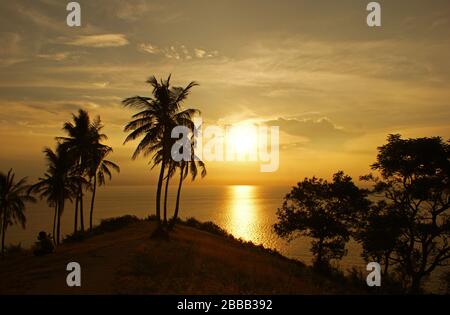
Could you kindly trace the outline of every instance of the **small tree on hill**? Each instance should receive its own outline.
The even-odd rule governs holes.
[[[358,212],[366,210],[370,204],[366,197],[367,191],[358,188],[353,182],[351,178],[341,171],[334,174],[332,183],[315,177],[310,179],[306,178],[297,184],[285,198],[283,205],[277,211],[278,221],[274,226],[275,232],[281,237],[291,240],[299,235],[308,236],[313,238],[311,250],[314,256],[314,265],[321,269],[329,267],[330,259],[341,259],[346,253],[345,245],[349,240]]]

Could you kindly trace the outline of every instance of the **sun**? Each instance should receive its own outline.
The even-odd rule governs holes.
[[[228,129],[226,138],[227,146],[227,150],[233,150],[239,157],[250,156],[257,154],[258,140],[257,134],[257,130],[256,126],[252,124],[243,123],[233,125]]]

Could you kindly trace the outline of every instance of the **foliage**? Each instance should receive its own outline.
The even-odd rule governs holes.
[[[320,268],[329,267],[330,259],[341,259],[346,253],[345,246],[350,237],[353,224],[358,212],[364,211],[370,203],[366,198],[366,191],[358,188],[353,182],[351,178],[342,172],[334,174],[332,183],[315,177],[310,179],[306,178],[297,184],[286,197],[281,208],[277,210],[278,221],[274,226],[275,232],[281,237],[291,240],[299,234],[313,238],[311,251],[315,257],[315,265]]]
[[[135,159],[141,154],[145,156],[153,154],[152,161],[154,166],[160,165],[160,172],[158,180],[156,195],[156,215],[159,223],[161,220],[161,193],[163,180],[166,179],[166,186],[168,186],[168,180],[173,174],[173,167],[171,167],[171,148],[174,140],[171,136],[171,132],[175,126],[184,126],[194,131],[194,125],[192,119],[195,114],[200,112],[195,109],[183,109],[182,104],[190,94],[192,88],[198,85],[196,82],[191,82],[185,87],[175,87],[170,85],[171,75],[165,80],[158,81],[153,75],[146,81],[152,88],[152,97],[135,96],[123,100],[123,106],[138,109],[140,111],[133,115],[131,120],[124,128],[124,132],[130,132],[124,143],[141,138],[131,158]],[[165,220],[167,217],[165,210]]]
[[[15,174],[11,168],[7,174],[5,174],[0,172],[0,207],[1,229],[1,235],[2,239],[1,244],[1,254],[4,255],[5,251],[5,240],[8,227],[15,224],[20,224],[24,229],[26,224],[26,218],[25,213],[26,207],[26,203],[34,202],[35,200],[29,193],[29,185],[26,183],[27,179],[23,178],[16,182],[15,179]]]
[[[126,215],[118,217],[105,219],[102,219],[99,225],[94,227],[90,232],[86,232],[82,233],[78,231],[75,233],[66,236],[63,241],[64,243],[79,242],[93,236],[116,231],[130,225],[141,221],[139,218],[133,215]]]
[[[389,135],[388,143],[378,148],[377,162],[373,164],[372,168],[382,174],[380,178],[370,174],[361,178],[374,184],[372,194],[384,200],[381,211],[374,212],[372,217],[369,216],[369,228],[361,239],[367,255],[377,255],[377,252],[384,251],[385,255],[385,263],[393,264],[401,279],[405,288],[412,293],[420,292],[423,279],[429,276],[437,267],[446,266],[450,263],[450,247],[449,243],[450,229],[450,144],[444,142],[440,137],[407,139],[402,139],[400,135]],[[384,238],[386,242],[376,246],[372,246],[379,238]],[[371,232],[370,228],[374,228],[375,233]],[[383,226],[387,227],[384,231]]]

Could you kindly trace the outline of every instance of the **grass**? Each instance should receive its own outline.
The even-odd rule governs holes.
[[[78,232],[68,235],[63,239],[63,243],[77,242],[96,235],[104,234],[104,233],[116,231],[129,225],[140,221],[140,219],[135,216],[129,215],[122,216],[113,218],[103,219],[98,226],[93,227],[92,231]]]
[[[114,293],[127,294],[331,294],[366,293],[366,291],[351,283],[351,278],[323,275],[299,261],[287,258],[276,251],[235,238],[220,227],[211,222],[200,222],[192,218],[184,221],[179,221],[166,240],[151,238],[158,225],[152,218],[143,221],[130,215],[103,221],[90,232],[80,235],[73,235],[66,238],[64,244],[58,247],[55,253],[41,257],[35,257],[30,254],[15,258],[11,256],[0,263],[0,293],[8,294],[12,293],[67,294],[110,294]],[[66,276],[65,267],[69,261],[76,261],[81,264],[83,272],[83,286],[78,289],[66,288],[64,280]]]

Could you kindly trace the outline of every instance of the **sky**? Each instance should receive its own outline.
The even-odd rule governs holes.
[[[339,169],[355,177],[368,173],[376,157],[377,147],[385,143],[388,133],[399,133],[406,137],[441,136],[448,140],[450,135],[450,1],[381,1],[382,27],[369,28],[366,23],[368,1],[234,0],[127,1],[113,0],[80,1],[82,27],[66,26],[66,0],[20,0],[0,2],[0,170],[5,172],[12,167],[18,175],[35,179],[45,171],[42,148],[55,146],[54,137],[64,135],[60,127],[80,108],[88,110],[92,116],[100,115],[105,125],[104,132],[109,136],[108,143],[115,150],[110,158],[121,166],[122,172],[112,180],[115,185],[155,184],[157,171],[151,171],[147,159],[130,160],[136,142],[122,145],[126,135],[122,129],[134,111],[122,107],[121,100],[134,95],[150,95],[151,90],[145,81],[151,74],[162,79],[171,74],[175,85],[184,86],[194,80],[199,82],[184,106],[201,109],[205,124],[224,125],[250,121],[280,127],[280,166],[275,173],[260,173],[259,164],[252,162],[207,162],[208,174],[202,185],[240,184],[289,185],[313,175],[328,178]]]

